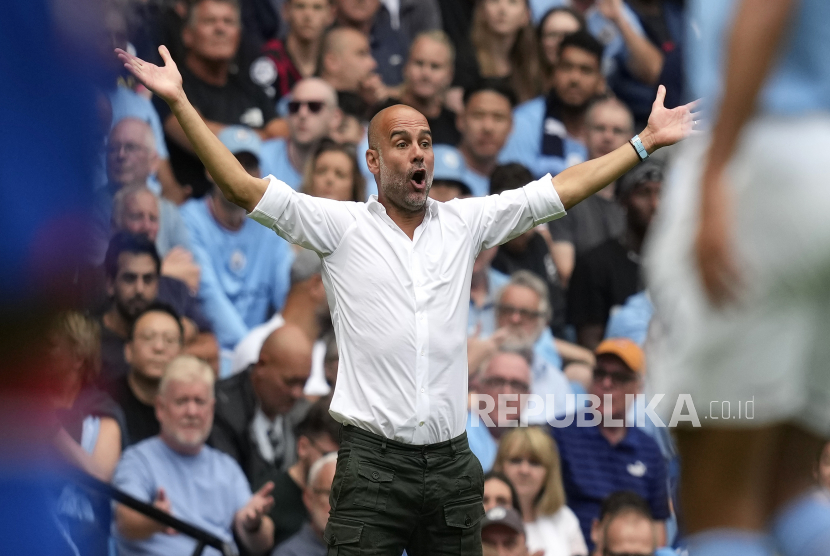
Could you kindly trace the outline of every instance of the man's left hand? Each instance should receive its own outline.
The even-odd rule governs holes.
[[[263,516],[270,510],[274,503],[274,498],[270,495],[274,487],[274,483],[269,481],[258,490],[251,498],[242,510],[242,525],[245,530],[251,532],[257,531],[261,525]]]
[[[644,146],[650,154],[659,148],[672,145],[689,136],[696,127],[698,115],[692,111],[698,106],[698,101],[694,101],[685,105],[668,110],[664,105],[666,90],[664,86],[659,85],[656,98],[653,104],[646,128],[640,136]]]

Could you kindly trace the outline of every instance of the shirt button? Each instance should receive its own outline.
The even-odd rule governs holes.
[[[422,420],[419,424],[419,426],[423,426],[424,424],[424,423]]]
[[[421,388],[421,393],[424,393],[425,392],[425,388]]]
[[[426,352],[422,349],[420,353],[421,356],[424,356],[425,353]]]
[[[466,517],[465,515],[465,526],[469,527],[472,523],[472,520],[468,514]]]
[[[373,471],[372,474],[372,478],[376,480],[379,479],[379,472],[375,471]]]

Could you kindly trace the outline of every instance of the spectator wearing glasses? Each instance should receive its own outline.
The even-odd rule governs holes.
[[[614,492],[623,489],[637,493],[646,500],[653,516],[657,521],[657,539],[661,545],[666,537],[664,522],[670,515],[665,463],[657,443],[639,428],[627,426],[625,417],[628,411],[629,398],[640,392],[645,368],[645,357],[639,346],[627,339],[616,338],[603,341],[596,350],[596,364],[589,393],[600,398],[596,409],[603,417],[596,426],[577,426],[580,419],[575,419],[566,426],[551,429],[561,457],[563,482],[569,506],[577,516],[589,548],[593,548],[590,535],[592,522],[599,514],[603,499]]]
[[[273,477],[274,488],[273,493],[274,498],[280,501],[279,507],[272,508],[270,515],[275,527],[274,534],[275,546],[278,546],[292,536],[299,532],[305,521],[309,520],[311,511],[306,502],[304,492],[314,483],[309,483],[307,479],[314,464],[327,454],[338,451],[340,425],[327,413],[331,398],[326,396],[314,403],[308,410],[307,414],[295,429],[297,462],[287,470],[276,473]]]
[[[342,114],[338,106],[337,93],[331,85],[319,78],[306,78],[297,83],[291,93],[291,99],[288,104],[288,137],[266,141],[262,146],[260,159],[262,175],[274,175],[298,191],[303,183],[303,173],[309,158],[320,141],[329,135],[340,126]]]
[[[499,440],[504,433],[510,430],[509,421],[518,421],[524,409],[520,403],[519,397],[530,392],[531,371],[529,366],[533,355],[529,350],[503,345],[483,366],[473,381],[479,394],[479,401],[473,400],[473,409],[468,415],[466,427],[470,448],[481,464],[485,472],[490,470],[495,460]]]
[[[307,512],[308,520],[297,533],[275,549],[271,556],[325,556],[327,552],[327,547],[323,537],[331,508],[329,502],[337,460],[337,452],[331,452],[319,458],[311,467],[308,473],[308,479],[302,495],[302,500]]]
[[[515,487],[524,523],[528,549],[532,551],[543,550],[545,556],[585,556],[588,552],[578,519],[565,503],[565,495],[560,467],[560,459],[556,446],[551,438],[541,427],[519,427],[502,436],[493,469],[504,473]]]

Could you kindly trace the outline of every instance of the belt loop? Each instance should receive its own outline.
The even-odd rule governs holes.
[[[387,440],[385,437],[382,439],[381,450],[382,455],[385,455],[387,444]]]
[[[457,457],[456,451],[457,452],[456,444],[456,440],[451,438],[450,443],[451,448],[452,460],[455,461]]]

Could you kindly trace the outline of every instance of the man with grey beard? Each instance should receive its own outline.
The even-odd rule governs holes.
[[[331,552],[371,552],[381,555],[465,554],[481,555],[480,523],[483,518],[483,473],[469,446],[465,430],[467,410],[467,326],[472,266],[479,251],[504,243],[531,228],[564,215],[567,209],[612,182],[656,149],[679,141],[692,130],[691,105],[670,111],[663,107],[665,88],[660,89],[648,127],[631,144],[608,155],[498,195],[440,203],[428,198],[434,167],[431,131],[425,117],[412,107],[397,105],[381,110],[370,122],[366,162],[378,185],[378,194],[365,203],[344,203],[302,195],[272,175],[262,180],[248,174],[205,124],[182,90],[180,74],[165,47],[159,48],[166,65],[160,68],[118,49],[118,56],[146,87],[165,100],[225,197],[250,212],[250,217],[290,241],[316,252],[322,259],[324,281],[341,357],[330,413],[343,425],[339,456],[331,494],[331,514],[323,536]]]

